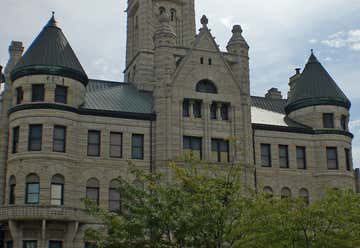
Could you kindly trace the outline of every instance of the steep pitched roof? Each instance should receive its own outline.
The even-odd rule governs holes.
[[[345,107],[349,109],[351,105],[349,100],[335,82],[326,70],[321,64],[313,53],[312,53],[299,79],[296,81],[294,89],[289,98],[286,108],[286,112],[289,113],[294,110],[309,106],[320,105],[330,105],[341,106]]]
[[[88,80],[87,76],[78,59],[61,29],[59,28],[53,15],[40,33],[27,50],[13,70],[11,74],[12,80],[14,80],[22,76],[38,74],[45,74],[65,76],[76,79],[86,84]]]

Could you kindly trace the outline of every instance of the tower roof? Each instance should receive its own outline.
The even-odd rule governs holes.
[[[330,105],[341,106],[349,109],[351,105],[349,100],[333,79],[312,52],[310,57],[299,79],[295,83],[293,91],[288,100],[286,108],[286,112],[289,113],[295,110],[305,107],[319,105]]]
[[[80,81],[86,85],[88,78],[78,59],[65,36],[56,21],[53,13],[51,18],[37,37],[32,43],[15,67],[11,74],[11,77],[13,81],[18,78],[29,75],[48,74],[69,77]]]

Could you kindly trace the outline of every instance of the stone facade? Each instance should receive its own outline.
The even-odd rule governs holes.
[[[195,35],[195,17],[194,0],[129,0],[125,83],[94,80],[79,80],[73,69],[62,65],[45,64],[16,66],[29,59],[26,54],[22,56],[23,48],[21,43],[13,42],[10,47],[10,59],[5,71],[6,89],[1,96],[0,131],[0,222],[4,242],[13,242],[13,247],[21,248],[26,240],[37,241],[37,247],[47,248],[51,241],[61,241],[64,247],[84,247],[83,232],[90,225],[98,225],[98,221],[84,214],[81,199],[86,198],[88,182],[96,178],[99,206],[109,208],[111,184],[119,176],[128,177],[128,161],[132,160],[136,166],[145,170],[167,172],[166,166],[169,161],[181,162],[182,152],[192,149],[194,153],[201,154],[201,159],[217,166],[230,162],[242,166],[244,173],[244,185],[252,190],[280,195],[306,196],[311,202],[322,196],[327,188],[355,188],[355,178],[351,162],[352,133],[348,133],[349,107],[325,103],[301,107],[286,113],[287,101],[276,88],[271,89],[265,97],[251,97],[250,92],[249,59],[249,47],[243,36],[240,25],[235,25],[225,53],[220,51],[208,27],[208,19],[203,15],[200,32]],[[33,124],[42,125],[39,151],[31,151],[29,142],[32,138],[29,129]],[[55,152],[55,126],[66,127],[64,152]],[[89,156],[89,131],[100,131],[98,156]],[[63,178],[61,204],[52,204],[54,177]],[[121,133],[121,157],[111,157],[112,142],[110,136],[112,132]],[[29,178],[38,178],[38,201],[34,204],[29,204]],[[135,142],[132,136],[141,134],[143,138],[140,159],[134,159]],[[44,97],[41,101],[33,102],[33,86],[38,84],[44,85]],[[57,86],[66,87],[66,102],[60,103],[54,99]],[[298,70],[296,75],[291,78],[289,97],[296,94],[296,80],[302,77]],[[42,32],[60,32],[52,18]],[[324,114],[332,114],[333,127],[324,127]],[[332,158],[327,148],[336,148],[336,157]],[[331,163],[336,164],[336,168],[328,169]],[[151,111],[143,109],[151,103]],[[199,142],[193,146],[191,138]],[[232,138],[236,142],[226,142]],[[19,88],[22,94],[19,100]]]

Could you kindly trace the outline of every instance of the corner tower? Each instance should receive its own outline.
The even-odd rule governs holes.
[[[189,48],[195,37],[195,13],[194,0],[128,0],[127,17],[127,48],[126,59],[125,80],[133,82],[152,82],[155,80],[154,69],[154,59],[153,55],[155,46],[154,39],[156,28],[159,24],[159,18],[162,13],[166,12],[170,19],[170,24],[176,35],[176,42],[175,46]]]

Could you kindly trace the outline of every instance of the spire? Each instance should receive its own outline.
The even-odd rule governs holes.
[[[232,31],[232,36],[227,45],[227,49],[229,52],[233,52],[235,53],[239,52],[239,48],[242,48],[249,49],[249,47],[246,41],[242,35],[243,30],[242,29],[240,25],[234,25]]]

